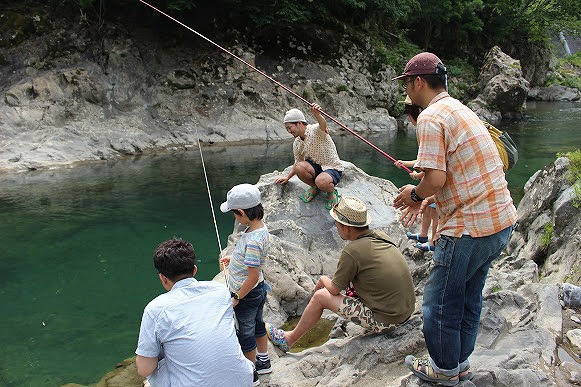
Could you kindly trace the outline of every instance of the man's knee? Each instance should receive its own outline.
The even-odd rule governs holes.
[[[298,162],[295,166],[296,173],[300,175],[308,175],[313,176],[315,172],[313,167],[307,162],[305,161],[300,161],[302,162]]]
[[[323,288],[316,291],[309,302],[319,306],[323,309],[328,309],[334,311],[336,311],[344,296],[338,295],[332,295],[327,289]]]
[[[328,173],[324,172],[318,175],[315,180],[316,185],[321,189],[325,189],[325,188],[330,191],[334,188],[333,178],[328,174]]]

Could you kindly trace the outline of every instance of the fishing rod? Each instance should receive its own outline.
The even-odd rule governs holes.
[[[143,0],[139,0],[140,2],[177,23],[228,54],[260,74],[288,92],[310,106],[312,106],[312,103],[288,87],[246,61],[225,48],[216,43],[200,33],[171,16],[155,7]],[[346,130],[365,143],[395,163],[397,160],[393,157],[339,121],[324,111],[320,110],[321,114],[322,114],[345,130]],[[402,166],[408,173],[413,172],[408,167]]]
[[[198,144],[203,170],[209,200],[210,204],[213,221],[216,235],[220,252],[221,256],[222,249],[215,213],[211,196],[211,193],[208,181],[204,160],[200,141],[198,136]],[[229,278],[225,263],[220,260],[220,264],[224,272],[226,283],[226,285],[229,289]]]

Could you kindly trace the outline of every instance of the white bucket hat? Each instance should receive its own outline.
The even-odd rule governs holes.
[[[371,223],[371,219],[368,213],[365,203],[356,197],[352,196],[347,196],[340,199],[338,203],[330,210],[330,215],[338,222],[344,225],[355,227],[362,227],[367,226]]]
[[[294,108],[287,111],[284,117],[283,123],[287,123],[302,122],[306,123],[307,122],[304,115],[302,111],[296,108]]]

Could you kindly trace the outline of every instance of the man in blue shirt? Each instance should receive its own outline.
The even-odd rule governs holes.
[[[150,302],[144,310],[136,353],[136,364],[139,375],[146,377],[152,387],[207,385],[218,386],[253,386],[253,363],[244,357],[236,336],[233,309],[229,291],[224,285],[211,281],[198,281],[193,278],[197,270],[195,263],[195,253],[191,244],[180,239],[172,239],[160,244],[155,251],[153,259],[162,285],[167,291]]]

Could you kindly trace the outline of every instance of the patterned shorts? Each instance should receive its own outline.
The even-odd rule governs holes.
[[[346,319],[364,328],[369,332],[380,333],[388,333],[396,328],[401,324],[386,324],[378,322],[374,319],[372,310],[365,306],[359,298],[345,296],[337,314]]]

